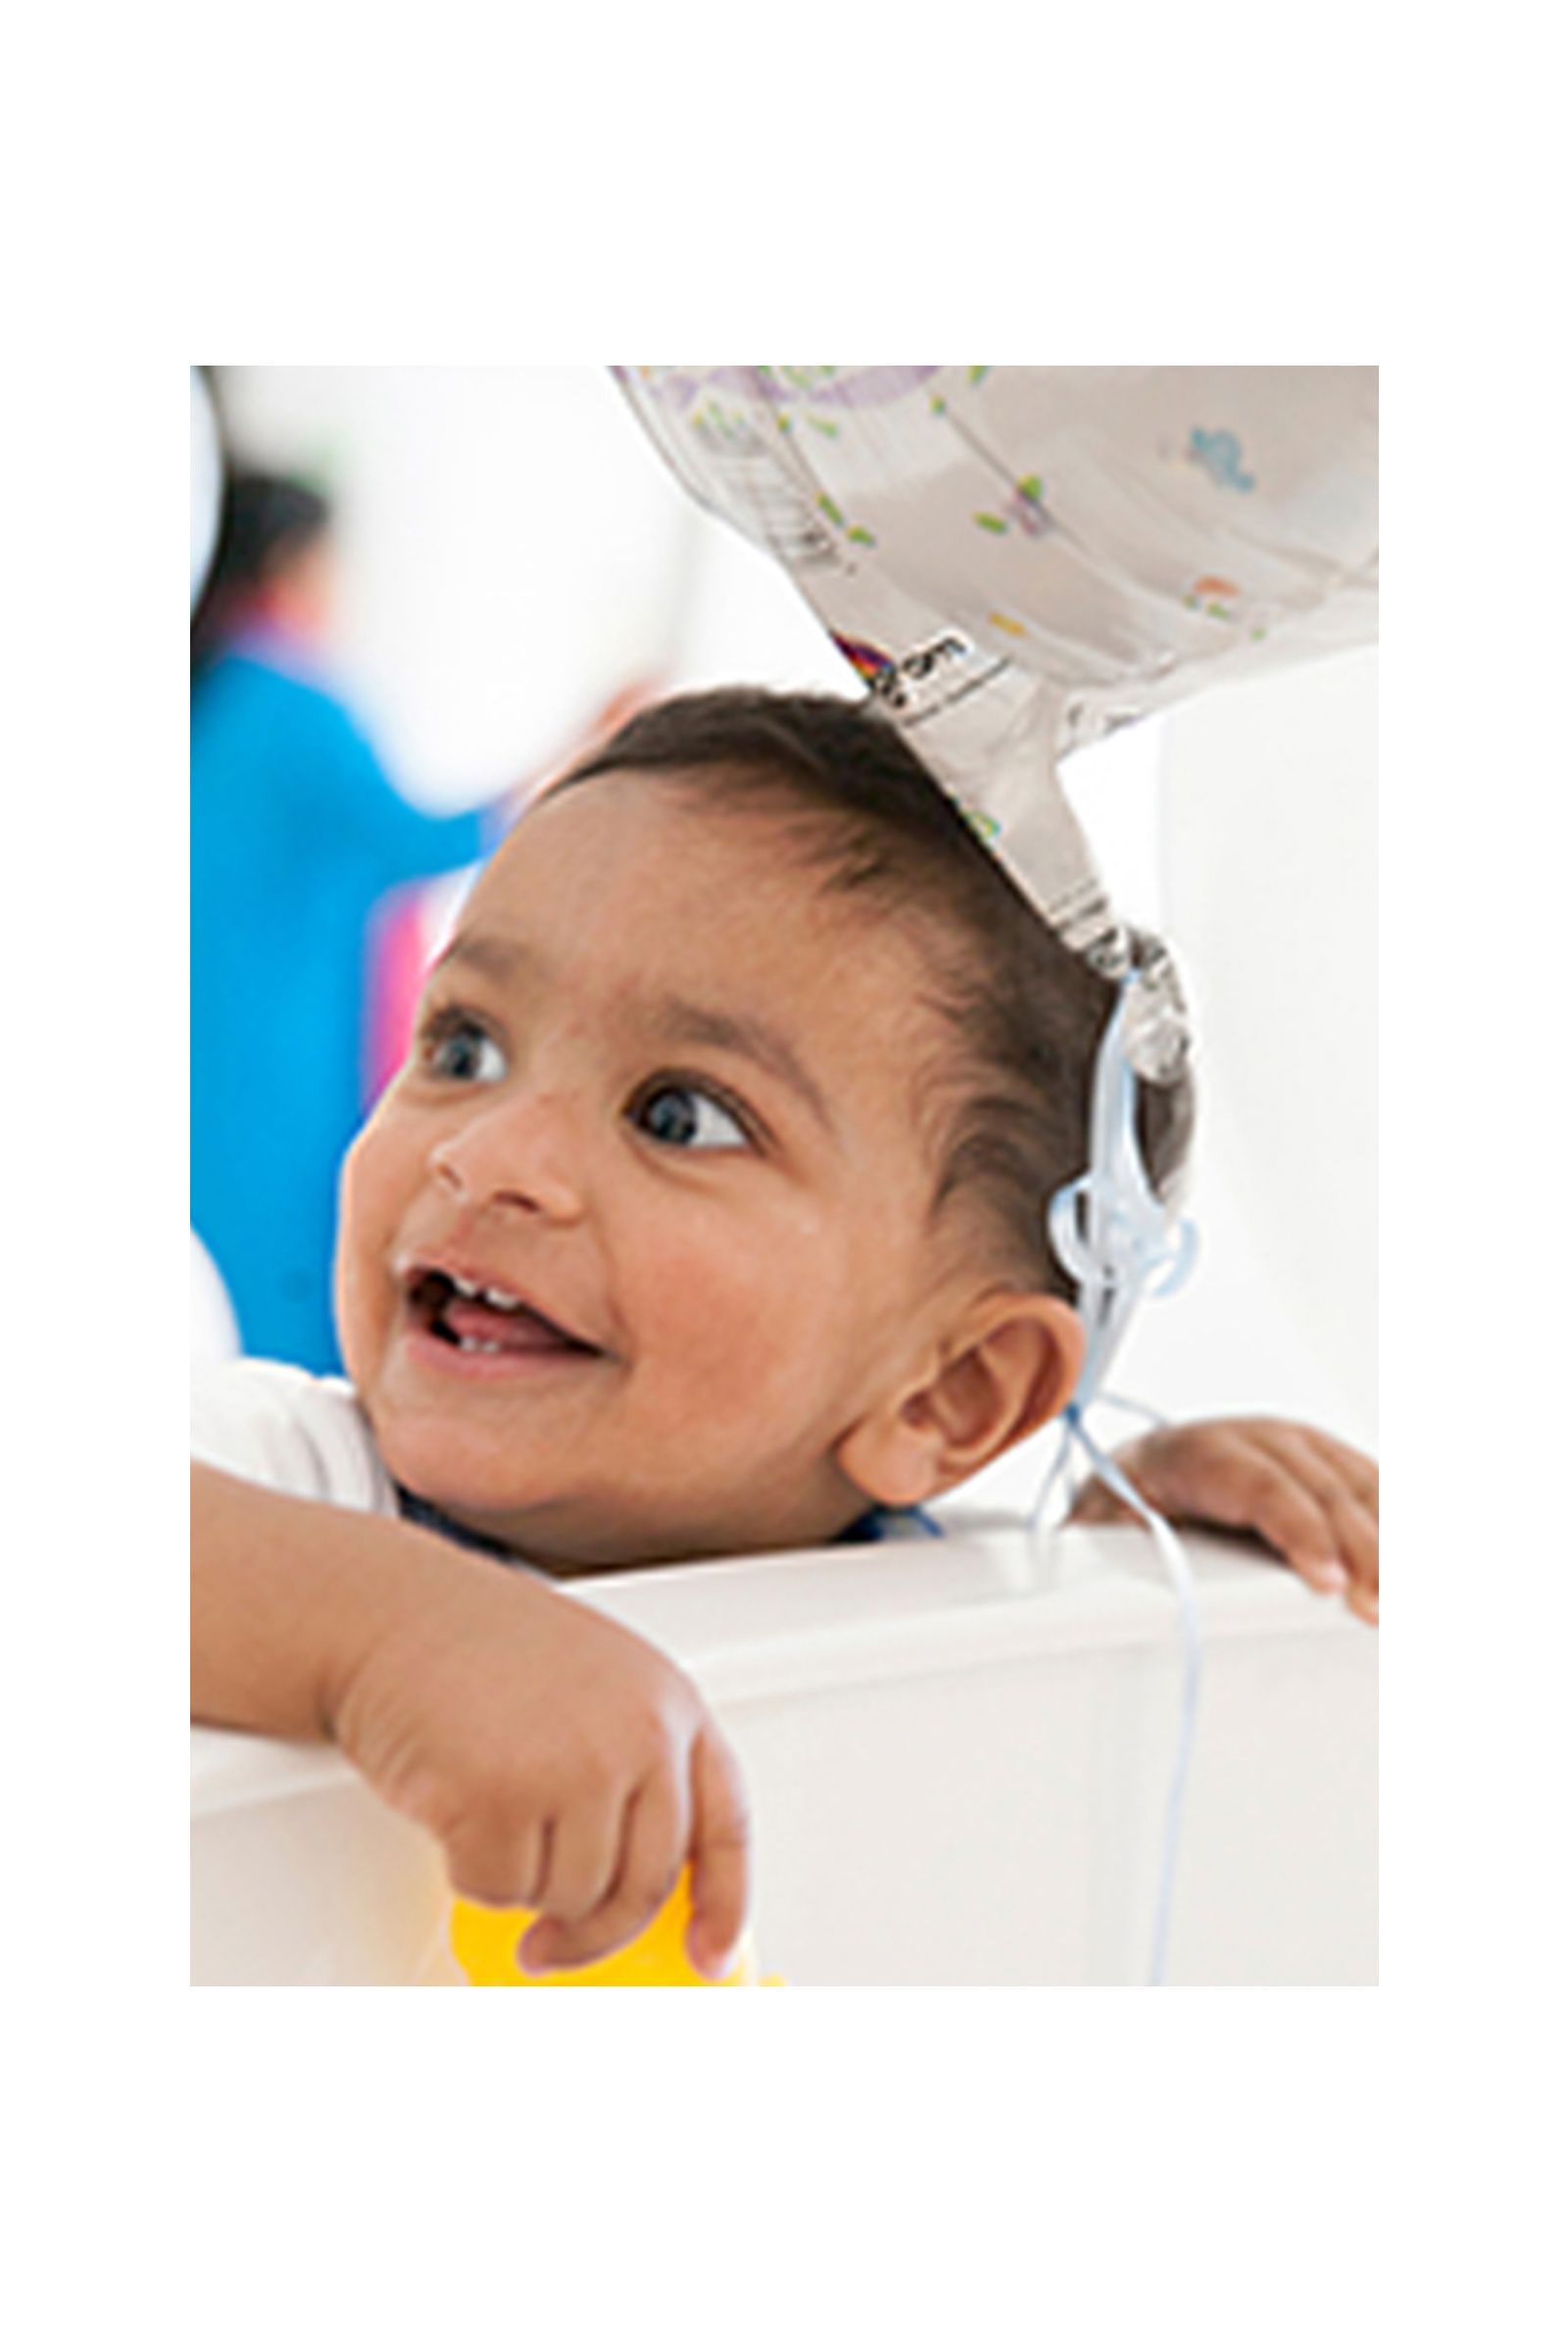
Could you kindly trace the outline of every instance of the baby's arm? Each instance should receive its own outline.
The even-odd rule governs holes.
[[[1301,1424],[1277,1420],[1225,1418],[1159,1429],[1119,1449],[1113,1458],[1145,1499],[1167,1517],[1255,1532],[1317,1591],[1343,1594],[1351,1610],[1371,1625],[1379,1621],[1378,1470],[1376,1463],[1350,1446]],[[1129,1520],[1135,1516],[1100,1480],[1093,1480],[1076,1499],[1069,1517],[1077,1523],[1101,1524]]]
[[[409,1525],[284,1494],[192,1464],[192,1715],[199,1720],[289,1738],[332,1738],[382,1797],[439,1839],[454,1889],[484,1904],[529,1906],[542,1914],[521,1947],[532,1970],[579,1965],[629,1941],[662,1905],[689,1854],[692,1866],[691,1960],[704,1974],[719,1977],[745,1923],[750,1861],[744,1798],[736,1765],[695,1687],[651,1645],[531,1575],[513,1571]]]

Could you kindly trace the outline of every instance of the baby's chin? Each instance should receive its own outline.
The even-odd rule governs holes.
[[[466,1449],[453,1442],[451,1430],[422,1428],[395,1416],[381,1426],[372,1412],[371,1421],[380,1460],[398,1486],[472,1532],[503,1541],[537,1508],[552,1499],[545,1481],[520,1477],[514,1460],[502,1473],[496,1462],[494,1445],[473,1447],[473,1459],[465,1459]]]
[[[865,1505],[772,1523],[735,1519],[720,1511],[710,1519],[683,1511],[669,1518],[609,1502],[552,1494],[483,1491],[454,1482],[449,1461],[442,1476],[420,1478],[416,1462],[400,1469],[389,1463],[399,1484],[466,1532],[504,1545],[526,1563],[563,1579],[829,1546],[864,1513]]]
[[[445,1418],[430,1423],[369,1408],[380,1459],[399,1486],[467,1532],[506,1546],[529,1563],[563,1577],[830,1545],[871,1506],[867,1499],[825,1464],[818,1490],[760,1507],[755,1472],[739,1482],[748,1499],[738,1508],[732,1494],[632,1495],[591,1484],[563,1485],[563,1447],[550,1445],[537,1466],[524,1464],[514,1443],[499,1460],[495,1435],[475,1432],[468,1446]]]
[[[505,1546],[529,1563],[562,1575],[644,1564],[641,1538],[613,1511],[562,1489],[559,1460],[542,1465],[532,1475],[518,1464],[514,1446],[499,1463],[495,1442],[476,1439],[470,1450],[455,1440],[450,1427],[425,1428],[390,1415],[380,1427],[370,1415],[382,1463],[398,1486],[466,1532]]]
[[[539,1565],[563,1577],[682,1565],[830,1547],[865,1513],[866,1503],[848,1510],[841,1506],[811,1514],[792,1513],[778,1519],[739,1518],[719,1509],[710,1518],[683,1512],[669,1519],[567,1509],[535,1513],[532,1536],[516,1547]]]

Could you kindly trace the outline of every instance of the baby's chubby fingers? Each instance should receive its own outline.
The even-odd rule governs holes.
[[[1353,1495],[1344,1494],[1335,1497],[1331,1506],[1340,1542],[1341,1555],[1348,1569],[1350,1582],[1347,1599],[1351,1611],[1373,1626],[1379,1622],[1379,1535],[1376,1515]]]
[[[1290,1423],[1257,1423],[1258,1442],[1285,1464],[1313,1494],[1333,1524],[1339,1558],[1347,1571],[1347,1604],[1369,1625],[1378,1623],[1379,1567],[1378,1466],[1356,1449],[1316,1430]]]
[[[602,1900],[589,1913],[573,1922],[555,1919],[538,1921],[519,1946],[519,1962],[531,1973],[586,1966],[630,1942],[648,1927],[674,1889],[685,1857],[690,1814],[689,1800],[677,1775],[665,1770],[655,1775],[635,1792],[627,1810],[618,1867]]]
[[[1341,1596],[1349,1591],[1350,1580],[1333,1511],[1292,1466],[1250,1436],[1237,1435],[1202,1507],[1203,1517],[1259,1535],[1313,1591]]]
[[[1378,1511],[1380,1476],[1378,1462],[1348,1443],[1302,1424],[1284,1422],[1259,1422],[1256,1427],[1271,1434],[1277,1442],[1290,1441],[1318,1466],[1333,1484],[1351,1493],[1376,1521]]]
[[[519,1959],[532,1973],[556,1964],[557,1938],[564,1925],[568,1927],[590,1915],[603,1899],[615,1874],[622,1834],[620,1805],[578,1798],[551,1823],[547,1843],[548,1860],[532,1904],[542,1915],[519,1945]]]
[[[1227,1418],[1160,1429],[1120,1449],[1116,1458],[1125,1476],[1150,1504],[1168,1517],[1258,1534],[1314,1591],[1345,1597],[1349,1607],[1371,1625],[1378,1620],[1378,1466],[1354,1447],[1301,1424],[1259,1418]],[[1074,1503],[1071,1518],[1078,1523],[1102,1524],[1131,1516],[1125,1506],[1098,1480]]]
[[[1122,1449],[1117,1458],[1126,1476],[1148,1502],[1166,1516],[1257,1534],[1317,1591],[1343,1594],[1349,1585],[1331,1513],[1297,1465],[1266,1441],[1266,1423],[1222,1420],[1162,1429]],[[1109,1516],[1100,1498],[1106,1491],[1091,1489],[1074,1508],[1074,1519],[1093,1520]]]
[[[543,1877],[549,1842],[548,1826],[536,1823],[516,1824],[500,1816],[467,1816],[447,1830],[442,1839],[447,1874],[454,1892],[470,1901],[495,1908],[533,1907]]]
[[[420,1535],[404,1561],[407,1582],[353,1634],[321,1684],[319,1718],[375,1789],[439,1840],[456,1892],[483,1905],[540,1912],[518,1954],[530,1972],[543,1971],[568,1949],[580,1960],[615,1947],[654,1915],[689,1843],[694,1867],[694,1914],[687,1941],[695,1967],[716,1976],[745,1925],[750,1851],[739,1775],[692,1681],[653,1645],[575,1598],[485,1564],[455,1564],[450,1546]]]
[[[710,1723],[699,1736],[693,1751],[692,1786],[695,1818],[692,1844],[692,1920],[686,1936],[688,1956],[698,1972],[716,1982],[722,1975],[745,1927],[750,1898],[751,1835],[744,1788],[737,1763],[717,1731]]]

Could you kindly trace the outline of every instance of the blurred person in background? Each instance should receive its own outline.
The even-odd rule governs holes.
[[[393,887],[475,864],[506,829],[519,799],[446,816],[421,813],[401,796],[332,681],[325,654],[332,608],[333,559],[328,503],[303,483],[253,469],[232,475],[211,576],[191,627],[191,1222],[228,1288],[245,1352],[330,1373],[340,1367],[331,1319],[330,1271],[338,1162],[365,1115],[368,925],[377,903]]]

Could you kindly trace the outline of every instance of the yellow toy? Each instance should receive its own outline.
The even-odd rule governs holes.
[[[523,1972],[516,1957],[518,1943],[538,1914],[525,1909],[489,1909],[460,1898],[454,1904],[451,1925],[451,1947],[471,1985],[589,1986],[594,1985],[716,1987],[694,1969],[685,1950],[685,1936],[691,1912],[689,1875],[684,1873],[671,1896],[643,1933],[629,1944],[590,1965],[530,1975]],[[759,1977],[749,1935],[739,1945],[732,1970],[718,1983],[724,1987],[781,1984],[782,1979]]]

